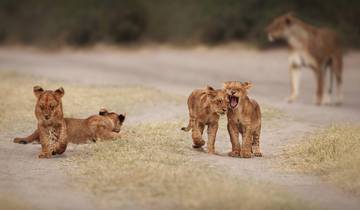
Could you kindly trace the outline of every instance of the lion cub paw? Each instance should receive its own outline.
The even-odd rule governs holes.
[[[200,148],[204,145],[205,145],[206,142],[203,140],[199,141],[195,141],[193,142],[193,146],[191,147],[196,148]]]
[[[43,152],[39,154],[38,157],[39,158],[43,158],[41,159],[46,158],[51,158],[51,154],[49,153],[43,153]]]
[[[232,151],[228,153],[228,156],[233,157],[239,157],[240,155],[238,151]]]
[[[261,152],[257,152],[253,154],[255,155],[253,156],[258,157],[262,157],[263,156]]]
[[[208,151],[208,154],[215,155],[216,153],[214,149],[208,149],[207,153]]]
[[[245,158],[251,158],[251,154],[252,154],[250,150],[242,150],[240,153],[240,157]]]

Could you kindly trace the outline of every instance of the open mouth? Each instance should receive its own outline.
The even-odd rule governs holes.
[[[239,98],[235,96],[229,96],[230,106],[231,108],[235,108],[238,104],[239,100]]]
[[[119,133],[120,131],[120,129],[113,129],[113,132]]]

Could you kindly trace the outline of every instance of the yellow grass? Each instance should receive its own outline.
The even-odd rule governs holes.
[[[286,155],[289,159],[290,164],[296,169],[308,172],[314,172],[335,183],[347,190],[360,195],[360,125],[348,124],[336,124],[323,129],[305,138],[305,142],[296,146]]]
[[[69,117],[84,118],[97,113],[101,107],[105,107],[112,111],[131,114],[138,114],[160,105],[169,104],[177,104],[184,99],[180,96],[168,94],[152,88],[137,86],[101,86],[77,85],[65,83],[54,82],[42,79],[38,79],[30,76],[22,76],[12,73],[6,73],[0,72],[0,132],[22,132],[36,128],[36,119],[34,113],[34,109],[36,100],[32,90],[34,85],[40,85],[45,89],[56,89],[62,85],[65,90],[65,94],[63,98],[64,117]]]
[[[156,209],[292,209],[308,209],[308,205],[296,200],[276,187],[247,180],[242,180],[228,173],[225,168],[214,168],[210,165],[197,159],[198,155],[204,155],[192,149],[188,133],[181,132],[179,128],[183,126],[185,122],[166,122],[155,124],[144,124],[128,128],[125,135],[122,139],[110,142],[105,142],[88,145],[77,155],[72,157],[65,165],[70,165],[70,172],[80,187],[84,187],[94,193],[108,205],[120,207],[128,207],[133,205]],[[77,167],[72,166],[75,161]]]

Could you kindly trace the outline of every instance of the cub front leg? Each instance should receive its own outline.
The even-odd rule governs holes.
[[[260,148],[260,129],[259,127],[255,133],[254,131],[253,137],[252,152],[254,155],[254,156],[258,157],[262,157],[262,154]]]
[[[41,147],[42,147],[41,151],[38,156],[40,158],[51,158],[50,144],[48,134],[45,130],[46,129],[39,129],[40,135],[40,139]]]
[[[67,147],[68,142],[67,139],[67,132],[66,125],[63,125],[61,128],[59,138],[56,144],[54,153],[59,155],[65,152],[65,151]]]
[[[232,151],[228,153],[229,156],[234,157],[239,156],[240,154],[241,146],[240,148],[239,137],[239,131],[238,126],[234,123],[228,122],[227,126],[228,132],[229,133],[232,146]]]
[[[215,154],[215,144],[216,136],[218,128],[218,124],[217,122],[215,123],[209,124],[208,127],[208,153],[211,154]]]
[[[196,121],[195,124],[195,125],[192,130],[193,147],[194,148],[201,148],[204,144],[205,146],[205,142],[202,138],[203,131],[205,127],[205,125],[201,123]]]
[[[247,127],[246,126],[243,134],[242,147],[240,152],[240,156],[243,158],[251,158],[252,144],[252,135],[251,128]]]

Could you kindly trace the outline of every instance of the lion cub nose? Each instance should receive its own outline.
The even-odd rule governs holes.
[[[44,116],[47,121],[50,117],[49,115],[48,115],[46,115]]]

